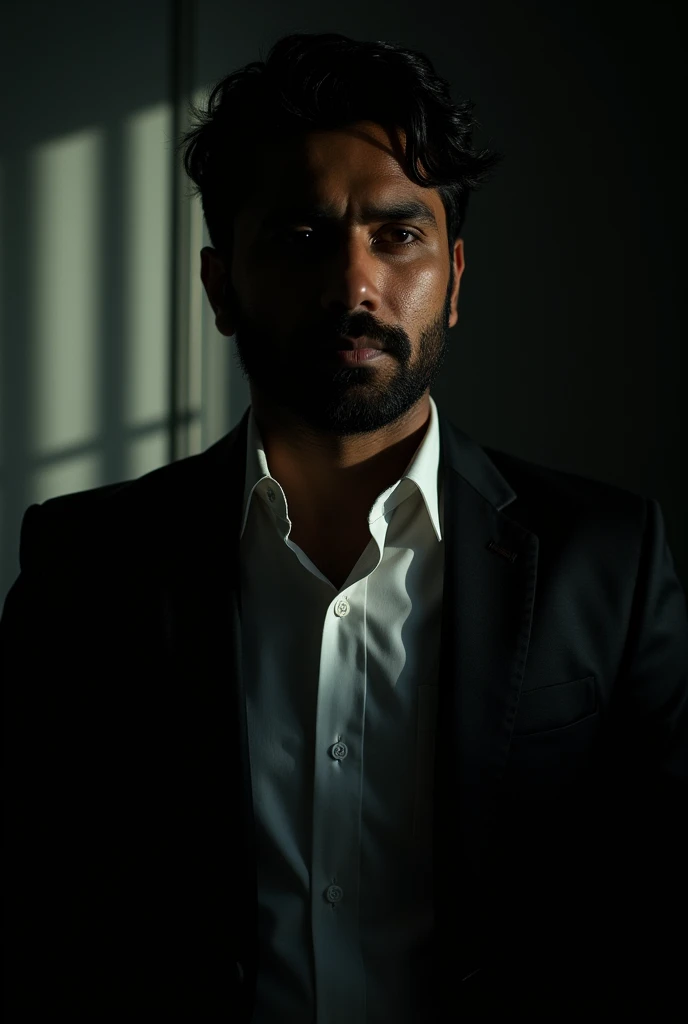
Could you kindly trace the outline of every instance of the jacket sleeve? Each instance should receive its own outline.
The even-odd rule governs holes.
[[[637,774],[638,781],[654,798],[673,800],[686,793],[688,785],[688,617],[685,594],[675,570],[673,559],[667,540],[663,515],[657,500],[647,499],[642,543],[637,563],[635,590],[616,692],[619,728],[624,732],[619,738],[625,749],[626,766]]]
[[[613,699],[612,730],[615,735],[611,790],[606,793],[602,825],[613,839],[601,848],[601,870],[612,899],[615,941],[609,945],[609,957],[618,959],[618,970],[624,978],[632,978],[632,989],[656,1002],[680,990],[688,954],[685,925],[688,915],[688,619],[685,594],[677,575],[667,540],[662,512],[657,500],[647,498],[645,521],[624,651]],[[614,953],[621,943],[624,953]]]
[[[3,865],[4,968],[6,980],[3,991],[4,1008],[9,1020],[21,1009],[50,1012],[42,984],[36,985],[35,970],[45,979],[51,959],[45,936],[51,931],[40,916],[45,913],[45,867],[41,851],[50,848],[51,829],[56,826],[56,813],[47,799],[46,766],[54,765],[59,749],[52,697],[59,676],[66,668],[57,664],[52,642],[55,631],[56,602],[48,595],[50,571],[38,553],[40,547],[41,507],[33,504],[25,512],[21,527],[20,572],[6,596],[0,619],[0,677],[3,693],[3,816],[4,820]]]

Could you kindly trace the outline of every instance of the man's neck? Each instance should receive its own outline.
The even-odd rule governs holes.
[[[429,426],[429,402],[425,414],[419,407],[411,421],[401,428],[400,436],[390,435],[395,439],[386,444],[379,436],[356,439],[357,444],[333,453],[327,450],[318,439],[276,423],[271,417],[255,412],[270,472],[285,492],[292,521],[298,517],[306,528],[346,527],[348,523],[357,522],[367,523],[368,512],[381,492],[394,484],[402,475],[424,438]]]

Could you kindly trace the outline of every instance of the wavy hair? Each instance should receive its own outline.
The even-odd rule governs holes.
[[[450,255],[464,225],[470,193],[482,187],[504,155],[472,147],[473,130],[480,125],[473,116],[473,101],[452,101],[448,82],[437,74],[428,56],[386,41],[360,42],[338,33],[296,33],[281,38],[270,48],[266,60],[252,62],[221,79],[212,89],[204,107],[190,106],[192,127],[182,135],[176,149],[183,152],[183,166],[193,185],[190,195],[200,197],[211,243],[222,255],[231,253],[234,215],[253,173],[261,144],[317,130],[335,130],[363,120],[405,131],[405,174],[419,186],[436,188],[445,208]]]

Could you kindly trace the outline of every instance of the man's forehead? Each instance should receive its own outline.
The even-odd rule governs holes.
[[[377,221],[410,221],[436,229],[440,227],[427,189],[422,197],[398,188],[391,188],[368,193],[364,197],[348,196],[342,200],[321,196],[304,190],[303,196],[297,196],[292,192],[275,195],[258,206],[257,211],[261,225],[305,221],[322,223],[335,222],[347,217],[358,223],[371,223]]]
[[[253,177],[253,186],[244,201],[244,218],[260,229],[270,224],[306,218],[323,223],[351,218],[357,223],[369,223],[376,220],[412,220],[432,230],[438,230],[444,207],[436,189],[424,188],[408,178],[403,167],[403,130],[397,135],[373,123],[360,123],[343,129],[321,130],[288,140],[284,145],[264,140],[264,147]],[[349,163],[338,158],[351,143],[359,145],[357,156]]]

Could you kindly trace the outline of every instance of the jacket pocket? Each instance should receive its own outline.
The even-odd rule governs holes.
[[[598,712],[597,690],[594,674],[578,679],[522,691],[519,700],[513,732],[514,736],[523,736],[567,727],[579,723]]]

